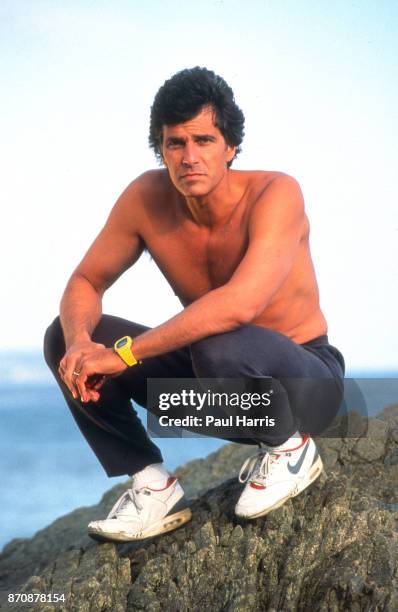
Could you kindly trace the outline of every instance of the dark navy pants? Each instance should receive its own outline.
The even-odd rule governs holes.
[[[236,330],[208,337],[190,346],[146,360],[141,364],[127,370],[121,376],[107,381],[102,389],[99,401],[84,404],[73,398],[58,374],[58,366],[65,352],[65,342],[58,317],[47,330],[44,343],[45,358],[63,392],[67,403],[80,429],[109,476],[133,474],[150,464],[162,461],[161,452],[151,440],[131,404],[131,399],[147,409],[146,378],[232,378],[259,379],[270,376],[279,386],[278,398],[267,411],[268,417],[275,419],[276,427],[259,429],[253,439],[235,439],[234,442],[275,445],[283,443],[297,430],[312,434],[321,433],[332,421],[339,409],[343,395],[344,360],[340,352],[329,344],[327,336],[321,336],[302,345],[298,345],[282,334],[256,325],[245,325]],[[92,340],[110,347],[120,336],[129,335],[134,337],[146,331],[147,327],[113,316],[103,315],[92,336]]]

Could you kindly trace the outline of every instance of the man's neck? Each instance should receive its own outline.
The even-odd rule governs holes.
[[[190,197],[182,196],[183,203],[189,216],[197,225],[213,229],[224,226],[229,220],[233,212],[242,199],[244,190],[240,184],[236,181],[236,177],[232,170],[228,170],[220,182],[210,193],[203,196],[194,196]]]

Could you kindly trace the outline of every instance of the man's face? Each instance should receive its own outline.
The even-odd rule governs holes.
[[[234,158],[235,148],[227,145],[221,132],[214,124],[214,114],[213,109],[206,107],[197,115],[189,121],[173,126],[165,125],[163,129],[162,156],[174,186],[185,196],[198,197],[207,195],[220,183],[227,170],[227,163]]]

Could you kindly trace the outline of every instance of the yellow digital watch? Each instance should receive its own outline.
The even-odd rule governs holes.
[[[114,345],[114,350],[124,362],[130,367],[135,365],[139,362],[135,357],[131,349],[133,342],[132,338],[129,336],[124,336],[116,341]]]

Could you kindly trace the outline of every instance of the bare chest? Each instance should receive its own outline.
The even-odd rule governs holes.
[[[184,304],[190,303],[209,291],[226,283],[230,279],[243,257],[248,245],[247,227],[241,219],[240,222],[235,221],[216,231],[210,231],[187,226],[177,227],[168,232],[158,235],[154,241],[147,245],[154,259],[176,294]]]

